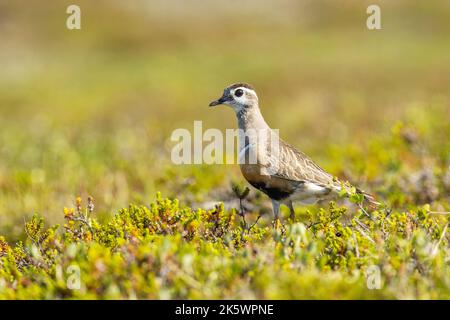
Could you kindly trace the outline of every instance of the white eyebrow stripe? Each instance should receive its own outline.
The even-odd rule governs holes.
[[[256,95],[256,92],[254,90],[244,87],[238,87],[232,90],[233,95],[238,89],[244,90],[242,91],[247,92],[252,93]]]
[[[256,98],[257,101],[258,99],[258,97],[255,91],[255,90],[250,89],[245,87],[237,87],[231,91],[232,94],[235,98],[235,100],[239,101],[242,103],[247,100],[247,99],[243,93],[243,95],[239,97],[235,95],[236,90],[240,89],[244,91],[244,93],[249,93],[251,95]]]

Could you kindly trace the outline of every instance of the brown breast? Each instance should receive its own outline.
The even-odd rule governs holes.
[[[262,166],[257,164],[241,164],[240,167],[242,173],[245,178],[251,185],[267,194],[271,198],[277,200],[281,200],[286,198],[290,196],[301,183],[302,182],[297,182],[291,181],[277,177],[266,175],[261,174],[261,170]]]

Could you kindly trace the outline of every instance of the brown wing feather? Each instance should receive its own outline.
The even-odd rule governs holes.
[[[274,163],[278,160],[277,172],[271,175],[271,179],[276,181],[287,188],[288,192],[292,192],[302,184],[298,183],[310,182],[320,186],[326,187],[331,191],[332,187],[341,188],[341,182],[323,169],[302,152],[296,149],[296,148],[280,139],[279,140],[279,145],[278,158],[268,150],[269,156],[269,162]],[[368,193],[357,188],[357,192],[363,194],[367,203],[369,204],[369,208],[376,208],[380,203],[376,201],[374,197]],[[282,183],[283,179],[286,183]]]
[[[274,176],[285,179],[295,181],[306,181],[325,186],[337,186],[340,184],[333,177],[314,162],[303,153],[287,143],[280,139],[279,144],[279,161],[278,172]]]

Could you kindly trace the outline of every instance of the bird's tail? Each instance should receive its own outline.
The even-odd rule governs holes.
[[[380,202],[376,201],[375,197],[372,195],[358,188],[356,188],[356,192],[359,194],[362,194],[364,197],[364,199],[368,206],[370,210],[374,210],[378,208],[381,204]]]

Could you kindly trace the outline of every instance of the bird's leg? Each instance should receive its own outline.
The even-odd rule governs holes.
[[[280,212],[280,202],[276,201],[277,200],[272,200],[273,211],[274,215],[274,227],[277,227],[279,223],[281,223],[279,214]]]
[[[272,200],[273,211],[275,220],[278,220],[279,219],[280,203],[278,201],[274,200]]]
[[[293,222],[295,218],[295,213],[293,205],[292,200],[288,200],[287,205],[290,211],[290,218]]]

